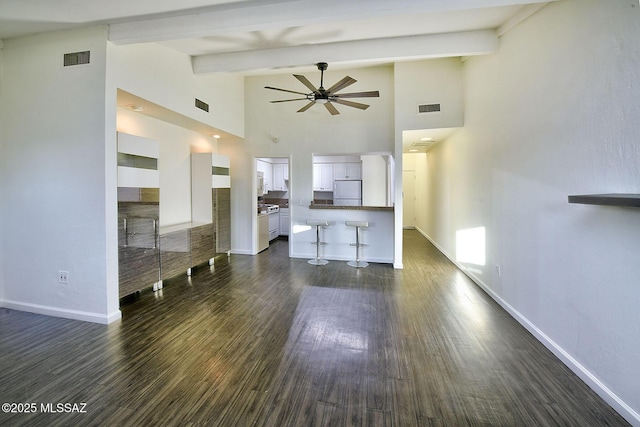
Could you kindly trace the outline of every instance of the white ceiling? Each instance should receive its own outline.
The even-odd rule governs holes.
[[[499,36],[552,0],[221,0],[0,0],[0,40],[34,33],[100,24],[109,24],[109,39],[116,44],[156,42],[194,57],[194,73],[239,72],[246,74],[260,74],[293,70],[298,72],[317,71],[313,64],[325,60],[334,69],[415,59],[486,54],[496,50]],[[413,132],[409,144],[420,137]],[[440,130],[433,137],[446,134]]]

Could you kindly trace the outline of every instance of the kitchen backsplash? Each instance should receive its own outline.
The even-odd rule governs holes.
[[[276,204],[280,206],[281,208],[284,207],[288,207],[289,205],[289,200],[286,198],[277,198],[263,197],[263,200],[265,204]]]

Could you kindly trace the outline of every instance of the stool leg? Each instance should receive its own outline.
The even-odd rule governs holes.
[[[349,261],[347,264],[350,266],[358,268],[363,268],[368,266],[369,264],[365,261],[361,261],[360,258],[360,227],[357,226],[355,227],[356,231],[356,260],[354,261]]]
[[[356,227],[356,263],[358,264],[360,260],[359,252],[360,244],[360,228],[358,227]]]
[[[324,265],[328,264],[328,261],[324,259],[320,259],[319,251],[320,245],[321,247],[320,235],[319,231],[321,226],[316,226],[316,256],[314,259],[306,261],[310,264],[315,265]]]

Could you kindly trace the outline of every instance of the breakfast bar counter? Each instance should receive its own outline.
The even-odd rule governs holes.
[[[353,261],[356,257],[356,231],[354,227],[347,224],[356,222],[367,223],[367,227],[360,230],[360,236],[361,242],[364,246],[359,250],[362,261],[381,263],[393,263],[394,221],[394,208],[390,206],[346,206],[318,203],[313,203],[297,209],[293,209],[295,213],[291,223],[292,232],[289,236],[292,257],[310,259],[316,257],[316,250],[317,232],[316,227],[310,226],[308,221],[326,221],[328,225],[323,227],[319,230],[320,240],[323,244],[320,249],[320,258],[332,261]]]
[[[393,212],[395,207],[389,206],[338,206],[330,204],[311,204],[308,209],[331,210],[349,210],[372,211],[382,211]]]

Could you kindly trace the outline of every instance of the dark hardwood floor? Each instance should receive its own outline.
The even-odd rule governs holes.
[[[192,277],[169,280],[161,292],[143,294],[140,299],[124,307],[122,322],[106,326],[0,309],[0,402],[37,403],[37,414],[0,414],[0,425],[23,426],[81,425],[230,426],[620,426],[627,423],[416,231],[405,231],[405,270],[394,270],[391,265],[371,264],[367,269],[354,269],[339,261],[317,267],[287,256],[287,242],[277,242],[258,256],[217,257],[215,269],[200,267]],[[41,413],[41,403],[86,403],[85,413]]]

